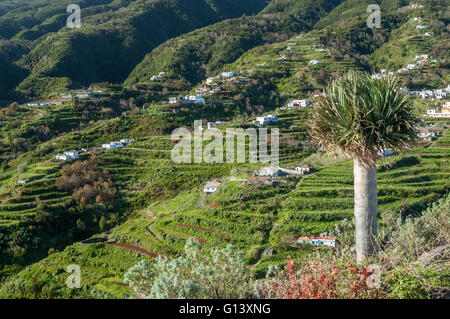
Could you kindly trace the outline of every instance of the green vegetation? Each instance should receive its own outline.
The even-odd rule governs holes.
[[[427,62],[408,73],[399,74],[400,81],[412,90],[444,88],[448,84],[446,8],[440,0],[418,1],[426,6],[422,9],[411,9],[409,1],[381,0],[382,28],[371,30],[366,25],[368,1],[308,0],[245,1],[229,0],[107,0],[81,1],[83,29],[69,30],[65,27],[67,1],[43,0],[0,0],[0,298],[120,298],[132,296],[139,285],[130,277],[130,283],[124,283],[125,274],[144,272],[153,279],[155,267],[173,265],[155,258],[167,256],[174,260],[185,260],[186,241],[194,237],[201,245],[201,265],[208,264],[213,251],[224,252],[230,243],[239,254],[239,264],[245,263],[248,282],[290,275],[279,271],[284,267],[301,270],[339,268],[337,282],[358,284],[354,277],[370,274],[364,267],[346,268],[347,261],[354,259],[354,179],[351,162],[344,158],[333,158],[322,152],[309,136],[307,123],[313,115],[311,107],[287,107],[290,100],[307,99],[316,104],[330,81],[351,70],[389,72],[416,62],[417,55],[429,55]],[[423,220],[416,218],[449,193],[449,120],[424,117],[421,129],[439,133],[432,141],[422,140],[409,151],[377,160],[379,238],[382,242],[380,258],[388,287],[375,294],[366,290],[351,292],[340,287],[334,297],[432,297],[424,282],[429,282],[433,290],[449,290],[444,275],[445,265],[434,263],[420,267],[406,266],[449,241],[440,234],[449,218],[440,207]],[[170,154],[176,142],[170,137],[174,128],[192,128],[195,120],[230,122],[218,127],[224,134],[227,128],[256,128],[255,117],[274,113],[280,122],[267,127],[280,130],[280,167],[291,169],[307,165],[312,169],[307,174],[276,178],[263,178],[253,175],[268,164],[176,164]],[[446,100],[411,97],[407,102],[419,118],[430,108],[442,109]],[[299,236],[335,236],[339,242],[336,248],[302,246],[296,243]],[[68,265],[80,265],[82,272],[82,289],[67,289]],[[168,103],[169,98],[195,94],[203,90],[204,104]],[[64,162],[54,160],[57,153],[85,149],[77,160]],[[91,99],[60,97],[75,90],[98,90]],[[188,292],[207,298],[211,287],[193,287],[204,279],[199,275]],[[127,138],[134,142],[120,149],[102,149],[102,144]],[[176,296],[171,292],[158,290],[152,294],[153,282],[146,280],[143,295]],[[202,192],[206,181],[220,180],[219,191],[207,196]],[[419,16],[435,35],[427,37],[416,29],[417,21],[410,20]],[[237,73],[231,80],[218,77],[205,83],[206,78],[219,75],[226,70]],[[27,102],[40,98],[57,105],[27,106]],[[240,298],[244,292],[223,288],[221,294]],[[107,241],[91,244],[79,242],[94,237]],[[271,289],[258,292],[260,297],[277,292]],[[161,72],[166,72],[159,81],[150,79]],[[421,239],[415,243],[404,229]],[[303,291],[302,296],[318,297]],[[405,248],[405,255],[394,253]],[[182,269],[188,278],[190,270]]]

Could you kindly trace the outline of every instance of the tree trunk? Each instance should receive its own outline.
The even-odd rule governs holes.
[[[378,204],[377,197],[377,172],[376,167],[365,167],[355,159],[354,164],[354,199],[355,205],[354,209],[355,219],[355,233],[357,260],[357,263],[363,263],[368,257],[375,256],[377,250],[375,238],[377,235],[377,208]]]

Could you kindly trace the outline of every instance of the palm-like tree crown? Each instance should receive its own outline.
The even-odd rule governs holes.
[[[413,115],[411,106],[406,95],[402,91],[402,87],[398,78],[391,77],[380,80],[372,79],[370,75],[352,72],[342,78],[333,81],[325,91],[324,95],[315,105],[312,119],[309,124],[309,132],[313,139],[317,141],[324,150],[336,154],[340,153],[350,158],[358,160],[362,165],[372,167],[376,166],[377,152],[388,147],[399,150],[409,149],[416,141],[417,137],[416,125],[421,121]]]

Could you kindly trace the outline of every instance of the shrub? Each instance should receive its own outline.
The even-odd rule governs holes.
[[[339,265],[336,260],[322,260],[319,258],[313,258],[299,266],[293,259],[289,259],[284,271],[279,271],[274,278],[260,283],[256,288],[257,294],[260,298],[283,299],[336,299],[349,298],[353,299],[366,298],[382,298],[384,295],[381,290],[369,287],[369,281],[374,272],[367,267],[359,267],[349,262],[343,265]]]
[[[124,282],[129,284],[132,288],[136,297],[141,298],[164,299],[181,299],[186,298],[190,299],[203,298],[242,298],[249,287],[245,264],[242,253],[234,250],[233,246],[229,245],[223,249],[216,249],[209,252],[202,251],[199,243],[191,237],[186,243],[184,255],[172,260],[159,256],[154,264],[150,265],[145,261],[140,262],[126,272]]]

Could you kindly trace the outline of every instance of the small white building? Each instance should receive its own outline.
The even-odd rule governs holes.
[[[426,32],[425,31],[424,36],[433,37],[434,36],[434,32]]]
[[[314,103],[310,100],[308,99],[305,99],[301,100],[293,100],[289,101],[288,106],[289,107],[291,108],[296,107],[305,107],[310,106]]]
[[[211,77],[206,80],[206,84],[208,85],[212,84],[215,80],[215,78],[213,77]]]
[[[283,176],[287,175],[282,171],[282,169],[278,167],[274,167],[268,166],[270,167],[265,167],[261,169],[258,173],[259,176],[268,177],[266,176],[275,177],[279,176]]]
[[[298,167],[295,168],[296,171],[303,173],[301,174],[309,173],[311,170],[311,168],[305,165]]]
[[[119,149],[124,147],[124,146],[122,142],[110,142],[112,143],[104,144],[103,143],[102,148],[105,149]]]
[[[309,63],[311,65],[316,65],[322,63],[320,61],[316,60],[310,60]]]
[[[213,182],[209,182],[204,186],[203,191],[206,194],[204,195],[208,195],[216,192],[221,185],[222,184],[218,181],[211,181]]]
[[[225,72],[221,73],[222,78],[229,79],[230,79],[236,76],[237,75],[233,72]]]
[[[124,147],[129,146],[132,142],[128,139],[121,139],[120,142]]]
[[[62,154],[57,154],[55,157],[56,160],[60,160],[64,161],[78,159],[79,157],[79,152],[77,151],[71,150],[73,151],[67,151]]]
[[[181,101],[181,98],[177,97],[170,97],[169,99],[169,103],[171,104],[175,104]]]
[[[335,247],[336,243],[336,242],[335,238],[329,237],[314,237],[310,239],[309,243],[314,246],[322,246]]]
[[[203,98],[202,94],[199,94],[195,95],[188,95],[183,98],[182,101],[183,104],[193,104],[204,103],[207,101]]]
[[[437,133],[435,132],[428,131],[418,132],[418,137],[423,138],[430,138],[437,137]]]
[[[336,239],[332,237],[310,237],[303,236],[298,238],[297,243],[302,245],[307,244],[314,246],[322,246],[335,247],[336,245]]]
[[[158,81],[162,79],[163,77],[160,75],[157,75],[153,76],[149,79],[152,81]]]
[[[429,110],[427,111],[427,115],[428,117],[439,118],[450,118],[450,109],[448,109],[444,107],[441,113],[438,112],[434,109]]]
[[[92,97],[92,93],[88,91],[77,91],[79,92],[74,92],[74,96],[77,98],[82,99],[90,99]]]
[[[425,29],[429,28],[429,26],[423,25],[419,25],[415,28],[418,29]]]
[[[273,114],[270,115],[261,117],[257,117],[253,124],[256,124],[262,126],[278,123],[278,118]]]
[[[24,185],[28,183],[30,181],[25,179],[20,179],[16,182],[20,185]]]

